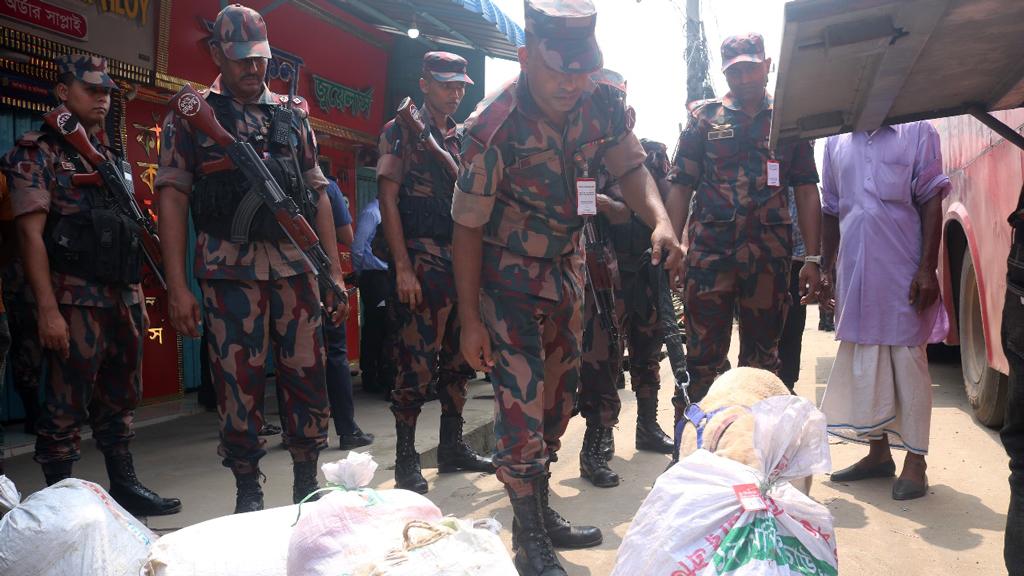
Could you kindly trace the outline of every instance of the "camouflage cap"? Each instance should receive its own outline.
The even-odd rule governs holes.
[[[459,55],[448,52],[435,51],[428,52],[423,56],[422,69],[424,76],[428,73],[436,80],[442,82],[460,81],[469,84],[474,84],[467,73],[467,61]]]
[[[526,33],[538,38],[541,55],[548,66],[555,70],[571,74],[590,73],[600,69],[603,65],[603,56],[595,38],[595,30],[597,15],[595,7],[590,0],[525,0],[525,9]]]
[[[211,40],[219,45],[227,57],[232,60],[239,60],[252,57],[272,58],[265,21],[257,11],[239,4],[233,4],[223,8],[217,16],[213,27]]]
[[[76,53],[61,55],[56,60],[59,77],[70,73],[77,80],[89,85],[117,89],[117,85],[109,75],[107,71],[107,61],[100,57]]]
[[[606,68],[603,68],[591,74],[591,79],[596,83],[609,85],[625,93],[627,92],[627,80],[619,73]]]
[[[757,33],[750,33],[742,35],[732,36],[724,40],[721,46],[722,68],[723,72],[732,65],[739,62],[752,62],[759,63],[765,61],[765,53],[763,37]]]

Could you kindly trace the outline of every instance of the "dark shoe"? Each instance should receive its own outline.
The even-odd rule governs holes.
[[[576,549],[593,547],[602,544],[603,536],[599,528],[592,526],[574,526],[557,512],[550,507],[549,500],[549,486],[550,474],[547,474],[538,481],[539,487],[538,493],[544,525],[549,537],[556,548]]]
[[[259,430],[258,435],[261,436],[272,436],[277,435],[282,433],[282,429],[278,426],[273,424],[266,424]]]
[[[294,478],[293,489],[293,503],[298,504],[315,492],[320,489],[317,479],[317,460],[311,460],[313,461],[293,462],[293,474]],[[318,494],[306,501],[314,501],[320,499]]]
[[[415,427],[396,421],[397,442],[396,451],[395,479],[397,488],[408,490],[425,495],[428,491],[428,484],[422,474],[419,455],[415,449]]]
[[[358,425],[352,433],[339,435],[340,442],[339,447],[342,450],[350,450],[372,444],[375,438],[373,434],[363,432]]]
[[[610,433],[601,437],[600,449],[606,461],[610,462],[614,456],[615,450],[615,444],[613,431],[610,431]]]
[[[535,493],[524,497],[516,497],[509,491],[514,516],[513,525],[513,534],[514,564],[520,576],[567,576],[566,572],[560,563],[555,553],[553,544],[545,529],[539,501],[539,494]]]
[[[127,511],[136,516],[157,516],[174,514],[180,512],[182,504],[178,498],[163,498],[143,485],[136,476],[131,453],[105,455],[105,461],[110,483],[109,495]]]
[[[850,482],[873,478],[886,478],[895,476],[896,467],[894,461],[890,460],[879,464],[868,466],[861,466],[860,462],[839,471],[831,474],[830,480],[834,482]]]
[[[63,480],[71,477],[73,462],[72,460],[61,461],[42,464],[42,468],[47,486],[51,486]]]
[[[605,436],[611,435],[612,429],[603,427],[587,425],[583,445],[580,455],[580,469],[581,477],[589,481],[596,487],[613,487],[619,485],[620,477],[608,466],[608,462],[601,448],[602,441]]]
[[[660,427],[657,422],[657,410],[658,402],[657,398],[637,398],[638,412],[636,430],[636,449],[664,454],[672,454],[674,447],[673,441]]]
[[[929,487],[926,476],[924,484],[913,481],[900,478],[895,483],[892,490],[892,499],[899,501],[917,499],[927,495]]]
[[[234,511],[235,514],[260,511],[264,509],[264,505],[263,492],[260,485],[261,477],[265,482],[265,476],[257,469],[250,473],[244,473],[235,472],[236,490],[236,503]]]
[[[475,452],[463,439],[463,427],[464,421],[460,415],[453,416],[442,416],[440,427],[440,441],[437,452],[438,468],[438,473],[447,473],[460,471],[481,472],[493,474],[495,470],[491,459],[482,456]]]

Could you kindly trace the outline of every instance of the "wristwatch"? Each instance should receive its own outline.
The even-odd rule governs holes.
[[[813,256],[809,255],[804,257],[804,263],[812,263],[820,267],[822,262],[822,257],[819,255],[815,255]]]

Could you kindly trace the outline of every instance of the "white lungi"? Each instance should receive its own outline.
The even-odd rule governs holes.
[[[821,407],[827,418],[829,434],[860,444],[881,439],[887,434],[891,446],[918,454],[927,455],[932,405],[932,385],[925,346],[913,347],[857,344],[842,341],[828,381]]]

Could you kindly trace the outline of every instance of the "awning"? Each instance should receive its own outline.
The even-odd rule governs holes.
[[[817,138],[850,131],[872,130],[880,126],[974,112],[1009,109],[1024,105],[1024,0],[795,0],[785,5],[785,24],[775,97],[772,142],[788,138]]]
[[[490,0],[331,0],[335,5],[372,24],[382,31],[405,35],[415,20],[416,27],[420,32],[420,40],[429,45],[445,44],[479,50],[488,56],[513,60],[517,59],[517,48],[525,43],[525,34],[522,28],[505,14]]]

